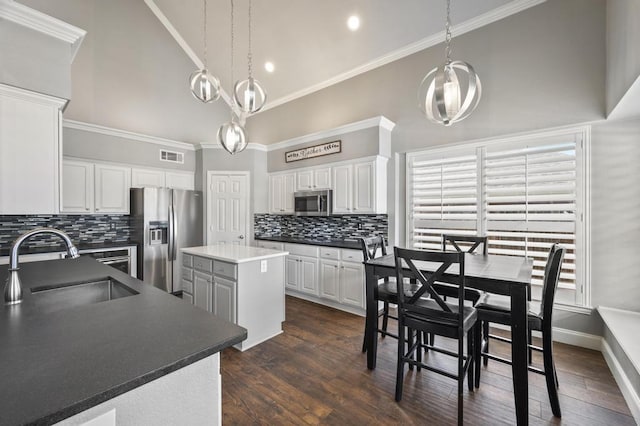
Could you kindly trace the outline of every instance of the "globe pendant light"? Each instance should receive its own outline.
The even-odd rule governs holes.
[[[462,61],[451,61],[450,0],[447,0],[447,13],[445,29],[446,37],[446,60],[445,64],[430,71],[422,81],[418,93],[418,103],[421,110],[430,121],[448,126],[469,116],[476,108],[481,97],[481,82],[471,65]]]
[[[217,137],[218,141],[225,150],[231,154],[235,154],[244,150],[247,146],[247,142],[244,128],[240,123],[237,116],[233,113],[233,106],[231,106],[231,116],[230,121],[220,126],[217,133]],[[234,1],[231,0],[231,81],[233,81],[234,53]]]
[[[266,100],[266,93],[258,81],[252,77],[252,52],[251,48],[252,42],[252,15],[251,0],[249,0],[249,5],[248,20],[249,24],[248,39],[248,79],[236,82],[234,86],[234,100],[243,113],[251,114],[260,111],[265,104]]]
[[[208,71],[207,66],[207,0],[204,0],[204,38],[203,42],[204,46],[204,69],[194,71],[189,78],[191,91],[194,96],[202,102],[207,103],[217,100],[220,96],[220,81]]]

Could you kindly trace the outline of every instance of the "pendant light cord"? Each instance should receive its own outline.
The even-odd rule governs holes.
[[[446,5],[446,13],[445,34],[445,38],[446,46],[445,50],[446,54],[446,63],[447,65],[451,63],[451,40],[452,36],[451,34],[450,11],[450,0],[447,0]]]
[[[203,42],[204,46],[204,69],[208,71],[207,60],[207,53],[208,55],[207,48],[207,0],[204,0],[204,8],[203,6],[204,12],[203,11],[204,17],[204,38]]]
[[[253,1],[249,0],[248,5],[249,3],[248,12],[248,53],[247,58],[248,56],[248,75],[250,79],[252,76],[252,2]]]
[[[233,77],[234,65],[234,0],[230,0],[231,8],[231,23],[230,27],[231,37],[231,56],[230,60],[231,66],[231,77],[230,81],[232,90],[231,91],[233,94],[233,87],[234,81]],[[231,121],[233,121],[234,116],[233,105],[230,109]]]

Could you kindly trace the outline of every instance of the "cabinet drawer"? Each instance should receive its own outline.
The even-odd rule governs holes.
[[[236,265],[234,264],[218,261],[214,262],[214,271],[213,269],[214,274],[224,276],[235,279],[237,277],[236,272]]]
[[[183,266],[191,268],[193,267],[193,256],[187,254],[183,254],[182,257],[182,262]]]
[[[182,272],[181,275],[183,280],[192,281],[193,279],[193,270],[188,268],[182,268]]]
[[[326,247],[321,247],[320,250],[320,257],[328,259],[339,260],[340,256],[340,249],[336,248]]]
[[[194,268],[200,271],[207,272],[211,273],[213,270],[213,260],[199,257],[195,256],[194,258],[193,256],[193,264]]]
[[[259,241],[257,244],[258,247],[276,250],[283,251],[284,245],[284,244],[279,242]]]
[[[182,282],[182,291],[188,293],[192,295],[193,293],[193,283],[189,281],[187,281],[183,279]]]
[[[358,262],[362,262],[363,260],[363,254],[361,251],[345,249],[341,249],[341,260],[345,261]]]
[[[284,250],[288,252],[293,255],[305,256],[314,257],[318,257],[318,246],[299,244],[285,244]]]

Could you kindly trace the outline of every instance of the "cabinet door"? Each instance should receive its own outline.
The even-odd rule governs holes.
[[[194,305],[210,312],[212,312],[212,276],[194,270],[193,289],[193,293]]]
[[[364,308],[364,279],[364,268],[362,264],[347,262],[342,262],[340,269],[340,301],[344,304],[360,308]]]
[[[95,164],[95,211],[101,213],[128,213],[129,209],[129,193],[130,187],[131,169],[122,167],[98,164]]]
[[[314,189],[331,189],[331,168],[324,168],[320,169],[314,169]]]
[[[352,208],[352,165],[345,165],[343,166],[337,166],[333,168],[333,213],[350,213]]]
[[[160,188],[165,187],[165,172],[156,170],[142,169],[137,169],[133,168],[132,171],[132,177],[131,186],[135,188],[152,187],[156,187]]]
[[[280,214],[284,212],[283,199],[283,175],[278,175],[276,176],[269,176],[269,209],[270,213],[275,214]]]
[[[320,260],[320,296],[324,298],[333,300],[339,302],[339,261],[324,260]]]
[[[93,164],[79,161],[63,160],[62,188],[62,206],[61,211],[64,213],[89,213],[93,211],[94,199],[93,201],[94,177]]]
[[[285,260],[285,287],[289,289],[295,290],[299,290],[300,287],[299,282],[299,268],[298,266],[300,257],[296,256],[288,255]]]
[[[237,282],[220,277],[214,276],[213,297],[212,305],[214,314],[219,317],[233,323],[237,323],[236,308],[236,290]]]
[[[375,194],[375,162],[368,162],[353,165],[353,176],[354,180],[353,184],[354,190],[354,197],[353,212],[358,214],[363,213],[375,213]]]
[[[195,189],[195,174],[188,172],[174,172],[165,172],[165,181],[163,186],[170,188],[176,189],[193,190]]]
[[[291,174],[283,175],[283,185],[282,200],[283,212],[285,213],[294,214],[294,200],[295,184],[296,184],[295,180],[296,178],[294,173]]]
[[[307,170],[305,171],[301,171],[296,174],[296,187],[298,191],[306,190],[310,190],[314,188],[313,171],[311,170]]]
[[[300,257],[299,262],[299,280],[300,286],[299,291],[315,295],[318,295],[318,262],[317,258],[307,257]]]

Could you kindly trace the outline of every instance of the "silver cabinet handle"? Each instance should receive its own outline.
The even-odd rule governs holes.
[[[244,240],[244,235],[240,235],[238,238],[242,240],[243,238]]]

